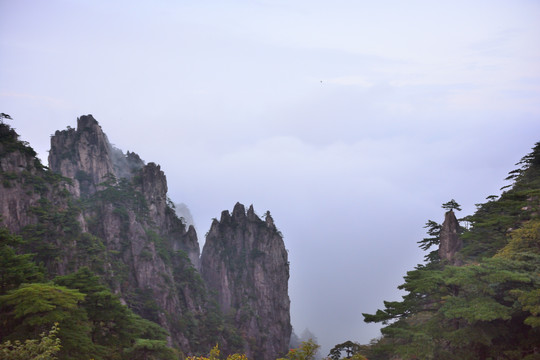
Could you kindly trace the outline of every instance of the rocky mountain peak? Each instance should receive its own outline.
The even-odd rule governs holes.
[[[247,340],[244,351],[250,359],[272,360],[286,353],[291,333],[288,290],[289,266],[286,251],[282,237],[273,224],[272,219],[263,221],[255,213],[252,205],[246,213],[244,205],[237,203],[234,207],[231,216],[227,210],[222,212],[221,221],[214,220],[206,239],[201,258],[201,273],[208,287],[216,292],[221,309],[234,319],[236,325]]]
[[[272,360],[286,354],[291,332],[288,291],[289,265],[283,240],[268,212],[264,221],[256,215],[253,204],[247,209],[242,203],[236,203],[232,211],[222,211],[220,221],[214,218],[201,257],[195,227],[186,225],[178,216],[168,195],[167,179],[160,166],[152,162],[146,164],[136,153],[122,151],[113,147],[97,121],[90,114],[77,118],[77,127],[55,132],[51,139],[48,169],[42,166],[33,150],[18,139],[18,135],[6,125],[0,126],[0,200],[2,221],[11,231],[31,234],[35,245],[49,251],[35,251],[51,274],[65,275],[85,266],[100,274],[104,283],[138,314],[159,324],[170,333],[169,341],[187,354],[201,353],[217,342],[227,351],[244,351],[251,360]],[[219,308],[209,299],[215,291]]]
[[[108,174],[115,174],[112,158],[110,144],[106,136],[97,122],[91,115],[82,116],[77,119],[77,129],[69,127],[65,130],[56,132],[51,138],[51,147],[48,158],[50,167],[52,171],[59,173],[66,177],[74,179],[73,186],[70,190],[76,197],[86,194],[87,195],[95,193],[100,183],[103,182]]]
[[[144,163],[137,154],[128,152],[127,156],[120,150],[113,147],[97,121],[92,115],[83,115],[77,119],[77,129],[69,127],[65,130],[56,132],[51,138],[51,147],[48,159],[51,170],[64,176],[73,179],[73,185],[69,190],[77,197],[90,195],[94,193],[100,188],[100,184],[112,175],[116,178],[131,178],[137,170],[143,167]]]
[[[453,211],[451,210],[445,213],[445,219],[442,225],[440,234],[439,255],[442,260],[447,260],[450,264],[455,265],[459,265],[460,261],[456,256],[457,252],[461,249],[462,245],[462,241],[459,237],[458,231],[459,229],[459,223]]]
[[[237,202],[234,207],[233,209],[232,216],[233,220],[237,221],[241,221],[246,215],[246,213],[244,205],[238,202]]]

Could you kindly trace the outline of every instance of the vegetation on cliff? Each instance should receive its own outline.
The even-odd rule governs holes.
[[[60,359],[176,359],[188,355],[203,355],[218,342],[227,354],[246,349],[247,332],[240,334],[233,317],[223,314],[215,296],[208,289],[198,270],[199,247],[194,229],[188,229],[170,206],[165,177],[159,166],[152,163],[146,165],[132,152],[123,160],[121,150],[112,150],[98,123],[90,116],[80,117],[78,128],[57,132],[51,143],[64,147],[51,149],[49,160],[55,164],[56,173],[41,164],[30,146],[19,140],[17,133],[6,124],[0,124],[0,193],[3,217],[0,232],[0,339],[2,350],[16,357],[36,345],[53,346],[43,352]]]
[[[371,359],[496,359],[536,359],[540,357],[540,246],[540,143],[537,143],[532,152],[521,160],[519,169],[512,171],[507,179],[513,182],[500,197],[490,196],[487,203],[477,205],[477,212],[460,220],[469,225],[455,230],[463,244],[457,255],[459,259],[459,266],[433,252],[426,255],[426,262],[406,274],[404,284],[398,287],[406,292],[401,301],[386,301],[384,309],[372,314],[364,314],[365,322],[381,322],[386,325],[382,330],[383,336],[372,344],[365,353]],[[442,226],[430,220],[427,225],[429,237],[420,242],[421,249],[428,251],[432,245],[439,245]]]
[[[86,136],[105,147],[62,149],[55,165],[75,175],[70,179],[42,165],[29,145],[19,140],[16,132],[4,123],[0,124],[0,191],[3,225],[0,229],[0,357],[8,359],[34,358],[53,359],[178,359],[188,355],[193,359],[212,359],[220,359],[220,347],[228,360],[251,358],[270,359],[270,354],[290,360],[306,360],[315,358],[318,345],[308,341],[287,353],[285,341],[271,341],[266,335],[290,334],[289,303],[287,293],[288,261],[282,238],[268,212],[264,221],[256,216],[252,207],[247,211],[238,203],[231,214],[225,210],[220,221],[215,220],[208,234],[206,253],[199,265],[197,236],[177,218],[167,199],[165,177],[157,164],[145,164],[132,152],[122,166],[105,156],[106,167],[94,162],[90,165],[98,174],[111,169],[98,183],[85,168],[84,156],[110,154],[118,160],[122,154],[108,148],[105,136],[96,130],[97,122],[87,117],[80,131],[72,129],[59,133],[59,143],[80,146],[71,139]],[[453,212],[461,209],[454,199],[442,205],[446,212],[443,224],[430,220],[426,223],[427,237],[419,241],[420,248],[426,252],[425,262],[407,273],[400,288],[406,292],[401,301],[385,301],[383,309],[364,315],[365,321],[383,323],[382,337],[365,346],[349,341],[336,345],[328,354],[331,359],[536,359],[540,356],[540,157],[540,142],[506,178],[512,182],[500,196],[491,196],[471,215],[458,220]]]

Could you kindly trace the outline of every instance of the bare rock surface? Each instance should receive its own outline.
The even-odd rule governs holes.
[[[203,354],[219,341],[224,351],[245,351],[250,359],[273,360],[286,354],[291,332],[288,291],[289,265],[283,239],[268,212],[262,221],[251,207],[246,211],[243,205],[237,203],[231,215],[225,210],[219,220],[212,223],[201,257],[197,234],[193,226],[185,224],[177,215],[172,202],[167,195],[168,189],[166,176],[158,164],[151,162],[147,164],[134,152],[124,153],[112,146],[97,121],[90,114],[77,119],[77,127],[56,132],[51,138],[48,169],[41,164],[32,148],[18,140],[18,135],[7,125],[0,125],[0,206],[2,225],[15,233],[30,235],[52,253],[38,253],[52,276],[70,273],[83,266],[88,266],[101,277],[120,298],[138,314],[163,326],[170,334],[169,342],[188,354]],[[215,308],[209,294],[214,291],[220,308]]]
[[[462,241],[459,236],[458,232],[459,228],[459,223],[453,211],[451,210],[445,213],[445,219],[442,225],[440,234],[439,255],[441,259],[447,261],[453,265],[460,265],[460,259],[456,256],[462,245]]]
[[[281,235],[274,225],[271,215],[267,212],[265,220],[261,220],[255,213],[252,205],[246,212],[244,205],[237,203],[231,214],[227,211],[223,211],[220,220],[214,220],[206,239],[201,258],[202,275],[209,287],[217,293],[219,304],[224,312],[234,317],[236,325],[247,340],[245,351],[249,359],[274,359],[283,355],[287,352],[291,331],[289,310],[290,304],[288,292],[289,264],[287,258],[287,252]]]

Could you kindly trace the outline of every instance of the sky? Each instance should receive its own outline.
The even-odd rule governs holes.
[[[193,214],[201,246],[212,219],[239,202],[253,206],[260,216],[269,209],[284,238],[291,264],[290,290],[292,326],[299,335],[306,327],[318,337],[324,356],[333,345],[349,340],[365,343],[379,336],[379,324],[364,324],[362,313],[374,313],[387,300],[399,300],[402,294],[397,288],[406,272],[422,262],[424,254],[415,243],[425,236],[423,227],[428,218],[440,222],[445,218],[441,204],[454,198],[464,209],[459,215],[468,215],[491,194],[498,195],[508,172],[540,139],[540,2],[531,0],[449,1],[276,0],[120,1],[88,0],[0,0],[0,111],[12,116],[11,124],[46,163],[52,133],[75,125],[79,115],[93,114],[116,148],[137,152],[145,161],[159,163],[167,176],[170,199],[187,205]]]

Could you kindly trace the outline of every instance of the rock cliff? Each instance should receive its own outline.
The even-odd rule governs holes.
[[[147,219],[158,231],[159,235],[165,237],[174,244],[173,251],[184,250],[196,268],[198,265],[200,250],[194,229],[187,229],[173,212],[168,203],[167,193],[168,189],[165,175],[158,165],[151,163],[145,165],[137,154],[130,152],[124,155],[121,150],[112,147],[97,121],[90,114],[77,119],[77,129],[70,128],[62,131],[57,131],[51,138],[51,148],[49,154],[49,166],[52,171],[72,180],[72,184],[69,189],[75,197],[89,197],[97,192],[109,190],[120,183],[124,185],[126,192],[129,184],[132,188],[133,195],[139,193],[143,195],[148,209]],[[102,229],[103,233],[109,233],[109,229]],[[143,211],[141,207],[137,210]]]
[[[445,213],[445,219],[442,225],[440,233],[439,256],[441,260],[445,260],[454,265],[460,265],[461,263],[460,259],[456,256],[458,251],[462,248],[462,241],[459,236],[458,232],[459,228],[459,223],[453,211],[451,210]]]
[[[0,209],[2,216],[3,225],[13,232],[18,232],[25,226],[36,222],[36,216],[30,211],[37,203],[40,198],[39,192],[34,192],[30,182],[31,178],[38,177],[44,173],[43,168],[40,163],[36,164],[35,152],[29,147],[20,142],[18,138],[18,134],[8,126],[4,124],[0,124],[0,173],[2,177],[2,191],[0,191]]]
[[[201,267],[202,275],[209,287],[217,293],[219,303],[223,311],[234,319],[236,325],[247,340],[245,351],[250,359],[275,359],[287,352],[291,331],[289,311],[290,305],[288,294],[289,265],[283,240],[273,221],[271,215],[267,212],[265,222],[256,215],[252,205],[247,212],[242,204],[236,203],[232,215],[227,211],[223,211],[220,220],[214,220],[206,239],[201,259]]]
[[[18,140],[18,135],[8,125],[0,124],[0,205],[2,225],[26,239],[21,251],[35,254],[35,261],[43,263],[52,277],[67,274],[85,266],[100,276],[121,299],[138,314],[163,326],[170,334],[169,342],[187,354],[202,354],[219,342],[224,353],[244,350],[254,359],[272,360],[286,352],[290,334],[289,301],[287,290],[289,273],[286,250],[269,213],[264,221],[258,218],[251,207],[246,214],[243,205],[237,204],[231,217],[225,210],[221,222],[214,221],[201,258],[197,235],[193,226],[186,226],[176,214],[172,203],[167,196],[167,180],[159,165],[145,162],[136,154],[113,148],[98,123],[91,115],[78,118],[77,128],[58,131],[52,137],[49,158],[50,170],[42,165],[31,148]],[[217,303],[209,294],[208,289],[217,291]],[[206,263],[205,269],[201,270],[201,259]]]

